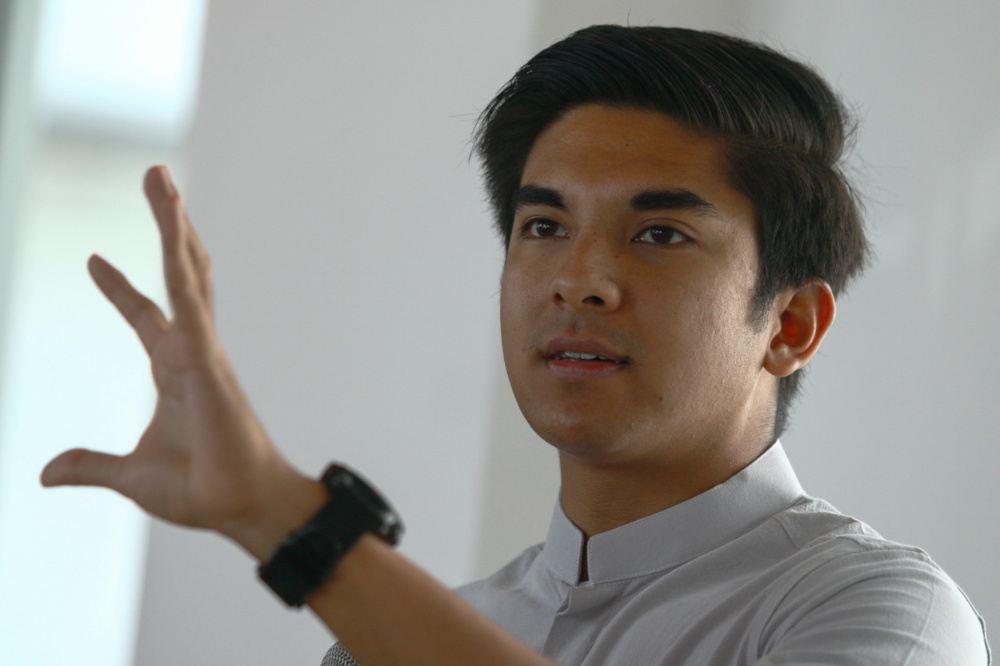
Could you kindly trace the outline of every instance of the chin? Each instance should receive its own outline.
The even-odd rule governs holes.
[[[540,437],[563,454],[593,462],[612,462],[620,457],[621,453],[629,447],[629,443],[623,440],[622,434],[632,429],[620,424],[610,424],[606,422],[595,422],[591,419],[574,419],[566,418],[554,419],[550,418],[543,419],[528,418],[529,425]]]

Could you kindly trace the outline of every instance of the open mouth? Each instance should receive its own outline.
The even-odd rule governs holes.
[[[631,364],[629,357],[610,345],[600,340],[586,337],[556,336],[550,340],[543,350],[544,365],[552,376],[572,380],[581,380],[598,379],[618,374]]]
[[[563,351],[546,357],[547,360],[554,361],[584,362],[597,363],[607,363],[621,365],[627,362],[623,359],[617,359],[609,358],[592,353],[572,351]]]

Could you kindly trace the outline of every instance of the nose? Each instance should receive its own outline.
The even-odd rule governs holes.
[[[565,251],[564,260],[553,278],[551,285],[552,299],[560,306],[566,305],[575,309],[589,309],[604,312],[616,311],[622,303],[623,295],[620,260],[620,250],[610,247],[610,243],[596,234],[573,239]]]

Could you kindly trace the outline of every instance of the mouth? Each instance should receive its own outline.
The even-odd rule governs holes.
[[[603,377],[625,368],[629,363],[629,358],[595,341],[558,338],[551,341],[544,350],[543,357],[546,366],[551,373],[559,377],[579,379]]]
[[[574,362],[597,363],[608,363],[618,365],[626,364],[626,359],[611,358],[592,353],[567,350],[550,355],[545,355],[546,361],[563,361]]]

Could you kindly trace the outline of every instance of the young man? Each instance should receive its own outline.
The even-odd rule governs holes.
[[[824,82],[803,65],[741,40],[691,31],[603,26],[582,31],[540,53],[517,74],[485,111],[477,138],[488,187],[507,248],[500,298],[504,360],[519,405],[533,428],[559,451],[563,487],[548,538],[490,578],[450,593],[390,549],[400,527],[390,508],[351,471],[333,467],[320,483],[295,472],[278,453],[251,412],[213,331],[208,261],[164,168],[149,171],[145,188],[160,227],[172,321],[97,256],[89,265],[96,283],[133,326],[151,357],[159,398],[153,419],[134,452],[123,457],[79,450],[61,454],[42,472],[45,485],[84,484],[112,487],[167,521],[218,530],[265,563],[261,575],[287,602],[308,603],[344,644],[330,651],[328,663],[387,664],[914,664],[986,664],[989,658],[981,622],[961,591],[922,551],[886,541],[866,526],[803,494],[778,440],[802,369],[815,354],[834,318],[834,297],[865,264],[866,245],[854,197],[838,169],[847,133],[843,109]]]

